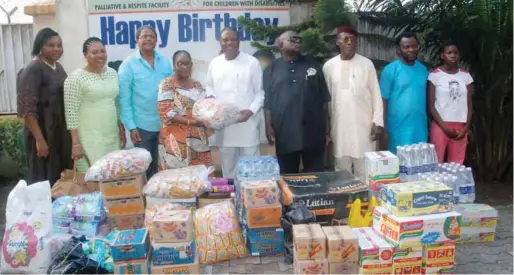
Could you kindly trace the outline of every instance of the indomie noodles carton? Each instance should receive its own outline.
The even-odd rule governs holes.
[[[428,245],[423,247],[423,261],[422,274],[455,274],[455,268],[454,266],[455,262],[455,242],[443,242],[443,243]]]
[[[359,274],[390,274],[392,271],[394,248],[394,246],[389,243],[380,236],[371,228],[366,227],[360,228],[353,229],[359,240]]]
[[[385,238],[397,245],[401,248],[416,247],[448,241],[454,241],[460,238],[461,232],[461,215],[456,212],[452,212],[428,215],[409,217],[397,217],[386,210],[382,207],[376,207],[374,211],[374,220],[379,220],[378,223],[373,222],[373,228],[385,236]]]

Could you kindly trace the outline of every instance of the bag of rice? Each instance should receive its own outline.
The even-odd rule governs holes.
[[[159,172],[152,177],[144,187],[144,194],[147,196],[157,198],[189,198],[196,197],[208,191],[211,187],[210,182],[208,179],[209,175],[214,171],[214,167],[207,167],[204,165],[197,165],[184,168],[166,170]]]
[[[132,149],[115,151],[106,155],[94,163],[88,170],[85,176],[85,181],[102,181],[116,179],[122,177],[132,176],[146,172],[152,160],[151,155],[147,150],[140,148],[134,148]]]
[[[2,244],[2,253],[0,269],[2,274],[18,274],[22,273],[37,274],[45,274],[51,262],[52,248],[52,213],[51,190],[50,185],[48,181],[35,183],[31,185],[27,185],[25,181],[21,180],[9,194],[6,207],[6,220],[5,231]]]
[[[199,259],[201,264],[213,264],[232,259],[240,258],[246,256],[247,252],[237,218],[234,205],[228,201],[211,204],[197,210],[194,215],[195,235],[195,240]]]
[[[203,121],[208,122],[210,127],[216,130],[220,130],[231,125],[236,124],[240,117],[239,113],[240,109],[234,105],[227,103],[219,103],[216,99],[212,98],[207,98],[196,101],[193,107],[193,118],[198,119]]]

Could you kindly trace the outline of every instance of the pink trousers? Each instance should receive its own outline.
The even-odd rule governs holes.
[[[437,124],[436,122],[432,122],[430,133],[430,139],[432,144],[434,144],[439,163],[443,163],[446,151],[448,152],[447,162],[454,162],[460,164],[464,162],[466,153],[466,149],[468,141],[467,136],[462,139],[458,140],[449,138],[444,132]],[[455,131],[459,131],[466,125],[463,123],[449,122],[445,122],[445,125],[449,128]]]

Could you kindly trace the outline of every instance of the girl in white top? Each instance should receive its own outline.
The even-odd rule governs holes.
[[[471,120],[472,106],[471,98],[473,89],[473,80],[470,73],[458,67],[459,59],[459,52],[457,46],[451,42],[445,42],[441,48],[440,56],[442,64],[429,74],[428,81],[428,108],[433,120],[430,133],[430,137],[431,141],[435,146],[440,164],[444,161],[446,150],[448,150],[447,161],[461,164],[464,162],[467,143],[467,136]]]

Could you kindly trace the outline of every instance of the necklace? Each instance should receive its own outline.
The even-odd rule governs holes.
[[[92,74],[96,75],[102,80],[104,80],[103,74],[105,73],[105,68],[103,68],[103,71],[99,72],[93,72],[89,70],[88,69],[87,67],[83,69],[85,70],[85,71]]]
[[[57,68],[56,69],[56,64],[53,65],[48,62],[44,59],[40,57],[40,59],[44,64],[48,66],[55,71]]]

